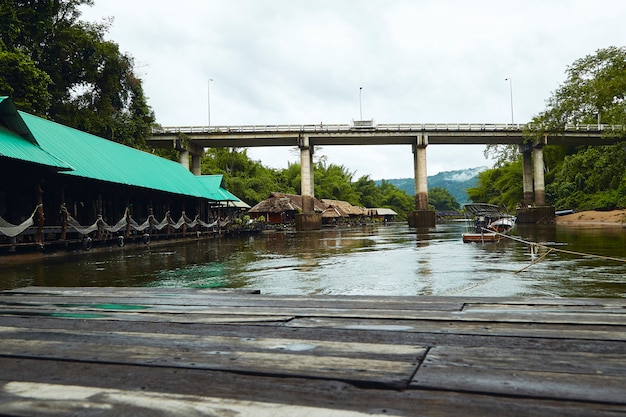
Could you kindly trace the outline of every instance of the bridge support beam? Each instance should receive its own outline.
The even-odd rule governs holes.
[[[181,149],[179,152],[179,161],[188,171],[190,167],[189,162],[189,158],[190,154],[188,150],[186,149]]]
[[[532,205],[534,201],[533,178],[532,155],[532,150],[529,146],[528,148],[521,146],[520,150],[522,154],[523,176],[523,202],[525,207],[533,206]]]
[[[408,222],[410,227],[422,228],[423,227],[434,227],[436,223],[436,214],[428,209],[428,203],[427,167],[426,152],[426,148],[428,144],[428,137],[425,135],[416,136],[416,140],[413,146],[414,161],[415,199],[415,206],[416,210],[408,213]]]
[[[174,140],[174,147],[179,153],[179,161],[186,169],[190,170],[190,162],[189,160],[191,155],[191,172],[195,175],[201,175],[201,159],[204,153],[204,149],[201,147],[191,143],[186,144],[180,139]]]
[[[192,160],[191,171],[194,175],[198,176],[201,175],[201,156],[199,155],[192,154],[191,159]]]
[[[543,151],[543,147],[548,142],[545,136],[542,140],[536,143],[531,146],[525,147],[522,153],[523,159],[524,206],[517,210],[517,223],[553,223],[555,218],[555,211],[554,207],[546,205],[545,194],[545,181]],[[531,153],[532,151],[532,176],[530,164]],[[529,189],[534,190],[534,192],[528,192]],[[533,184],[533,176],[534,178],[534,187]]]
[[[544,171],[543,148],[543,144],[538,144],[533,148],[533,152],[534,182],[534,197],[536,206],[545,206],[545,182]]]
[[[299,138],[301,170],[301,185],[302,207],[302,213],[296,215],[296,230],[300,231],[317,230],[321,229],[321,213],[315,213],[314,206],[314,170],[313,157],[314,147],[310,144],[308,136],[303,136]]]

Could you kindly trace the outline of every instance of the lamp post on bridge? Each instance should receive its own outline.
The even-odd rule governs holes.
[[[363,121],[362,112],[362,98],[361,100],[362,95],[362,91],[363,87],[359,87],[359,102],[360,114],[360,118],[359,120]]]
[[[210,85],[213,80],[210,78],[209,77],[207,87],[208,85],[207,94],[208,92],[207,98],[208,96],[208,103],[207,101],[208,107],[208,125],[210,128],[211,124],[211,114],[210,89]]]
[[[508,77],[510,78],[506,78],[505,81],[509,81],[510,93],[510,99],[511,117],[511,123],[513,126],[514,122],[513,102],[513,101],[512,78]]]

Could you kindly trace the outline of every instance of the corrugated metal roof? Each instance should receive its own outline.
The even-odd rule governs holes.
[[[0,156],[18,160],[48,167],[58,170],[70,170],[71,168],[68,164],[63,161],[58,159],[41,149],[30,131],[19,115],[12,101],[6,97],[0,97]]]
[[[200,183],[194,175],[181,164],[65,126],[22,112],[18,112],[42,149],[68,163],[74,170],[62,174],[151,189],[188,196],[210,198],[207,188]]]
[[[13,159],[53,168],[58,171],[63,170],[69,170],[73,169],[69,165],[46,152],[36,145],[28,141],[22,137],[0,126],[0,156]]]
[[[239,201],[241,200],[229,192],[224,188],[223,175],[219,174],[220,175],[205,175],[197,176],[196,178],[203,186],[207,188],[208,192],[209,199],[217,201]]]
[[[33,144],[37,144],[36,140],[20,116],[12,100],[8,97],[4,96],[0,96],[0,117],[2,120],[2,124],[11,131],[22,137],[29,142]]]

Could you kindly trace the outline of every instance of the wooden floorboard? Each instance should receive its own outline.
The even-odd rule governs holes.
[[[626,415],[626,299],[438,297],[271,296],[243,291],[153,288],[71,288],[32,287],[0,292],[0,416],[75,416],[126,415],[202,416],[223,415],[355,416],[370,415],[445,416],[524,415],[553,416]]]

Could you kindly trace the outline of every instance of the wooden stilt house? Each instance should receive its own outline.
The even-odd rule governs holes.
[[[14,248],[31,245],[43,246],[55,243],[82,242],[86,248],[99,241],[113,241],[122,246],[127,239],[148,241],[152,238],[179,236],[208,230],[212,227],[210,215],[212,206],[223,201],[237,201],[237,197],[221,192],[219,183],[209,183],[194,175],[178,163],[52,122],[17,110],[9,98],[0,96],[0,247]]]

